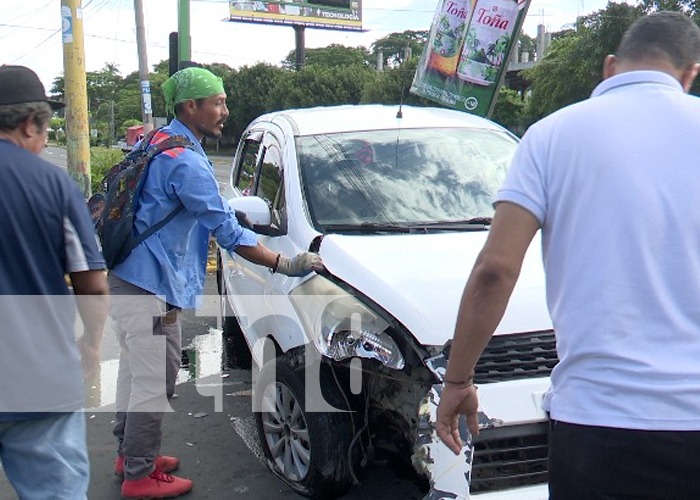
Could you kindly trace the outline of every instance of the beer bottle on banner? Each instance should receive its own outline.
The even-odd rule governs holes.
[[[447,76],[453,76],[456,71],[459,53],[471,12],[472,0],[441,0],[441,5],[434,22],[434,32],[429,43],[428,67],[434,69]]]
[[[457,74],[460,79],[484,86],[495,84],[502,66],[508,62],[505,60],[517,19],[519,8],[517,0],[477,0],[469,27],[467,31],[457,67]]]

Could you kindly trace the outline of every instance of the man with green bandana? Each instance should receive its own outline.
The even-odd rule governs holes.
[[[162,417],[173,394],[181,357],[181,326],[178,313],[181,308],[196,308],[204,286],[209,236],[213,235],[220,246],[252,262],[290,276],[301,276],[323,267],[319,255],[305,252],[291,258],[273,252],[258,242],[255,233],[241,226],[226,200],[221,197],[213,169],[200,143],[203,137],[218,139],[229,114],[222,80],[204,68],[189,67],[175,73],[162,86],[167,108],[176,116],[168,126],[156,132],[150,144],[155,144],[173,135],[185,135],[192,143],[192,148],[170,149],[155,157],[150,166],[135,216],[135,230],[140,233],[165,218],[178,207],[182,207],[173,219],[135,248],[126,259],[112,270],[108,279],[113,297],[111,315],[121,348],[116,399],[116,416],[113,432],[118,441],[118,453],[114,473],[124,478],[121,494],[126,498],[179,496],[192,489],[192,481],[168,474],[179,466],[178,458],[160,455]]]

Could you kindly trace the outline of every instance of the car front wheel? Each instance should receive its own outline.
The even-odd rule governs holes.
[[[320,377],[312,377],[318,381],[325,402],[339,409],[338,411],[307,411],[303,356],[286,353],[266,363],[258,377],[255,396],[258,406],[256,410],[257,427],[269,467],[281,479],[297,492],[310,498],[334,498],[346,492],[352,482],[350,467],[356,464],[355,453],[349,453],[353,439],[353,425],[350,413],[342,410],[346,406],[326,366],[322,366]]]

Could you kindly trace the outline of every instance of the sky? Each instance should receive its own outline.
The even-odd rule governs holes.
[[[190,0],[190,27],[192,59],[200,63],[224,63],[234,68],[253,65],[259,62],[278,64],[295,48],[295,32],[291,26],[272,26],[228,21],[228,0]],[[0,64],[15,64],[27,66],[37,72],[48,92],[54,79],[63,74],[61,0],[0,0]],[[81,0],[83,20],[86,71],[99,71],[107,64],[115,64],[123,77],[138,69],[134,6],[134,0]],[[439,0],[362,0],[363,32],[311,29],[305,29],[305,45],[306,49],[323,47],[333,43],[354,47],[361,46],[369,47],[373,42],[393,32],[429,29]],[[605,8],[608,0],[532,0],[523,28],[524,33],[534,37],[540,23],[550,31],[557,31],[574,23],[577,15],[585,15]],[[168,35],[178,29],[178,0],[143,0],[148,67],[168,58]]]

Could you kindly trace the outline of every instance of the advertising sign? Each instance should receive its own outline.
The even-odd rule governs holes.
[[[362,31],[362,21],[361,0],[319,0],[297,1],[288,0],[268,1],[249,1],[229,0],[230,21],[256,22],[269,24],[300,25],[317,28],[358,31]]]
[[[444,105],[482,116],[489,114],[511,54],[516,46],[517,38],[531,0],[439,0],[427,43],[420,59],[410,92]]]

